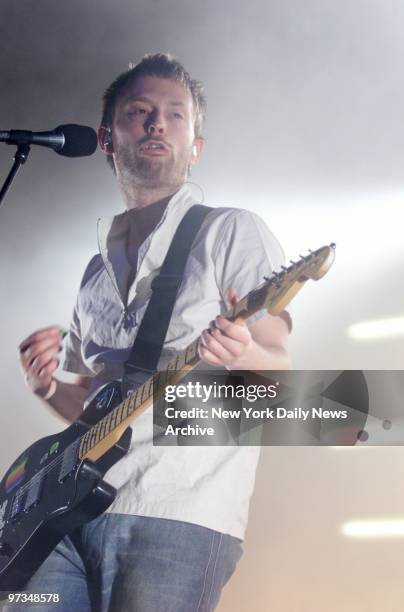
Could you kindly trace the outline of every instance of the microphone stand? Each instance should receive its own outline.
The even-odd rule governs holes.
[[[12,167],[6,179],[0,192],[0,206],[11,184],[21,165],[27,161],[30,151],[30,144],[20,144],[17,146],[17,150],[14,157],[14,162]]]

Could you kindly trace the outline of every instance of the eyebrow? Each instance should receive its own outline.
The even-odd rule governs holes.
[[[148,98],[143,96],[129,95],[124,99],[124,103],[126,103],[132,101],[138,101],[153,104],[152,100]],[[185,106],[184,102],[176,100],[173,100],[168,102],[169,105],[174,106],[180,106],[185,107]]]

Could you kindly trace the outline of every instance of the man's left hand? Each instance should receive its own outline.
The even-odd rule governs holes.
[[[211,321],[209,328],[204,330],[201,335],[198,347],[198,351],[200,358],[211,365],[220,366],[224,366],[230,369],[243,369],[243,365],[248,361],[248,356],[255,343],[247,326],[244,322],[237,324],[228,320],[222,316],[217,316],[214,321]],[[235,289],[232,288],[228,290],[227,297],[229,303],[233,306],[237,303],[238,299]]]

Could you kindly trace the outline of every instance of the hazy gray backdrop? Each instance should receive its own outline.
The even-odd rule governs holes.
[[[291,344],[295,368],[344,369],[402,369],[404,353],[404,336],[361,343],[347,337],[348,325],[377,317],[403,316],[404,125],[403,38],[404,4],[397,0],[251,0],[245,3],[232,0],[126,0],[108,1],[2,0],[0,8],[0,58],[1,70],[0,129],[49,129],[68,121],[98,126],[102,92],[115,76],[147,52],[170,51],[181,59],[193,76],[205,82],[209,108],[205,135],[207,140],[206,155],[192,176],[210,204],[242,206],[260,213],[282,242],[289,258],[334,240],[337,244],[337,261],[326,279],[305,288],[292,305],[295,329]],[[220,605],[220,611],[323,612],[397,612],[403,608],[403,541],[398,539],[365,541],[349,540],[339,532],[342,522],[359,518],[404,518],[404,455],[401,448],[350,449],[272,448],[263,453],[245,548],[246,554]],[[0,213],[1,353],[1,471],[30,441],[64,426],[33,399],[22,383],[16,357],[17,343],[34,329],[55,322],[67,327],[83,268],[96,249],[95,219],[122,209],[113,175],[100,153],[81,160],[66,159],[37,146],[15,182]],[[0,150],[1,178],[7,176],[14,149],[2,144]]]

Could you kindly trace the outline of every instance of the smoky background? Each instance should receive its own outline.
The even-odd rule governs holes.
[[[237,206],[258,212],[281,241],[288,259],[335,240],[338,259],[323,281],[308,284],[290,307],[294,322],[291,349],[295,369],[403,369],[403,336],[359,343],[347,335],[348,326],[367,319],[403,316],[403,248],[404,88],[402,74],[404,5],[397,0],[358,0],[252,1],[241,4],[229,1],[141,0],[55,2],[50,0],[2,1],[0,8],[0,129],[48,130],[62,123],[76,122],[98,127],[102,93],[115,76],[147,52],[170,51],[182,61],[193,77],[204,80],[208,101],[205,156],[191,177],[197,194],[202,190],[207,204]],[[341,525],[349,519],[401,517],[403,513],[403,455],[401,447],[340,450],[329,448],[274,448],[263,449],[242,562],[224,594],[218,610],[365,612],[402,610],[403,589],[403,541],[396,538],[359,541],[342,536]],[[97,218],[123,209],[114,177],[101,153],[81,160],[66,159],[39,147],[32,148],[30,159],[17,178],[0,212],[1,376],[2,394],[0,460],[3,472],[20,451],[37,438],[65,426],[43,408],[24,386],[16,356],[17,344],[33,330],[56,322],[67,328],[84,265],[97,250],[95,223]],[[1,179],[11,166],[14,147],[0,146]],[[384,391],[385,400],[402,392],[390,385]]]

